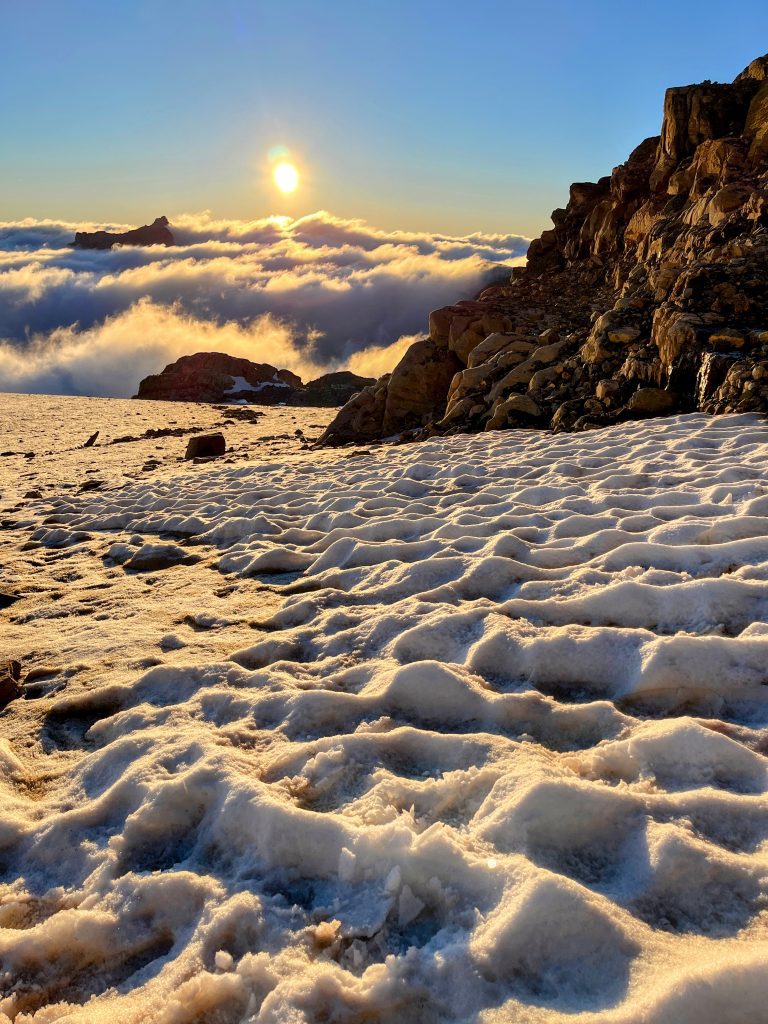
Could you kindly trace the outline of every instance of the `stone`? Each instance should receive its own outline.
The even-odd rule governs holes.
[[[556,365],[539,370],[532,375],[528,383],[528,391],[534,391],[539,390],[556,379],[562,371],[562,366]]]
[[[455,373],[462,369],[462,364],[452,353],[443,351],[439,345],[430,339],[413,342],[389,377],[382,426],[383,436],[390,436],[403,430],[424,425],[430,419],[440,419],[445,411],[447,392]]]
[[[125,569],[137,572],[159,571],[180,565],[191,565],[200,561],[200,557],[175,544],[167,543],[148,543],[141,546],[124,564]]]
[[[188,460],[200,458],[206,459],[220,457],[226,453],[226,442],[223,434],[219,432],[207,434],[201,434],[191,437],[188,442],[184,458]]]
[[[618,381],[610,379],[598,381],[595,391],[596,398],[601,401],[611,403],[617,399],[621,390],[621,386]]]
[[[261,404],[275,404],[279,402],[289,402],[294,391],[303,387],[301,379],[290,371],[217,352],[202,352],[182,357],[166,367],[161,373],[144,378],[140,383],[137,398],[156,400],[217,403],[242,399]]]
[[[10,702],[22,695],[22,687],[20,683],[21,669],[20,661],[10,659],[0,663],[0,710],[4,709]]]
[[[471,353],[484,339],[486,334],[481,321],[475,320],[465,317],[453,319],[450,329],[448,347],[464,365],[467,365]]]
[[[675,410],[678,403],[675,395],[663,389],[647,387],[639,389],[630,398],[626,408],[634,414],[647,415],[665,415]]]
[[[502,428],[508,424],[511,418],[526,420],[540,418],[542,409],[527,395],[514,395],[509,398],[496,404],[493,409],[491,417],[486,424],[485,430],[489,431]]]
[[[389,374],[373,385],[365,388],[349,400],[319,438],[319,444],[334,445],[342,444],[352,441],[370,441],[382,436],[384,414],[386,403]]]
[[[485,361],[497,353],[505,349],[512,344],[514,340],[513,336],[496,332],[491,334],[474,347],[469,354],[467,362],[468,367],[471,368]]]
[[[745,338],[743,333],[734,329],[725,328],[714,331],[709,335],[708,342],[714,349],[719,351],[742,348],[745,343]]]
[[[550,364],[558,360],[566,347],[568,346],[568,341],[563,341],[550,343],[536,347],[530,357],[532,362],[537,365],[543,365]]]
[[[729,215],[744,206],[751,197],[752,190],[749,186],[737,184],[730,184],[718,190],[709,202],[707,209],[710,223],[715,227],[719,226],[729,219]]]

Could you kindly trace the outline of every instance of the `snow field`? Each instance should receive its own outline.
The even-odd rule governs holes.
[[[129,573],[164,548],[180,573],[197,571],[191,560],[215,560],[219,577],[285,598],[278,612],[254,622],[254,641],[218,663],[196,660],[194,645],[185,647],[186,664],[158,665],[134,678],[58,695],[40,723],[41,744],[70,754],[53,778],[35,778],[10,741],[1,745],[0,914],[1,1012],[18,1024],[91,1021],[431,1024],[444,1021],[738,1024],[768,1020],[768,773],[768,428],[754,418],[690,415],[571,436],[514,431],[339,453],[337,459],[184,469],[105,492],[58,496],[32,537],[66,553],[85,546]]]

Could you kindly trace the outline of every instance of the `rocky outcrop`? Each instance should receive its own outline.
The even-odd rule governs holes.
[[[768,55],[757,59],[730,84],[709,83],[670,89],[666,95],[661,135],[642,142],[623,164],[598,181],[572,184],[567,205],[552,214],[553,226],[530,244],[526,267],[515,268],[509,281],[486,288],[476,297],[433,312],[429,318],[429,339],[415,343],[394,371],[347,403],[323,436],[328,444],[405,433],[405,437],[526,426],[566,430],[590,429],[622,419],[696,409],[712,412],[768,410]],[[428,367],[422,354],[431,345]]]
[[[87,232],[77,232],[71,245],[76,248],[106,250],[117,244],[122,245],[147,246],[158,245],[171,246],[175,245],[175,239],[170,229],[167,217],[162,216],[155,219],[152,224],[133,229],[120,233],[113,233],[105,231]]]
[[[141,381],[136,399],[214,403],[233,402],[272,405],[336,406],[342,405],[363,388],[374,383],[373,379],[361,377],[345,371],[326,375],[304,385],[297,375],[286,369],[214,352],[184,356],[168,366],[159,374],[149,376]]]
[[[348,371],[339,371],[323,375],[306,383],[301,390],[297,390],[293,396],[290,404],[323,407],[342,406],[365,387],[375,383],[375,379],[360,376]]]

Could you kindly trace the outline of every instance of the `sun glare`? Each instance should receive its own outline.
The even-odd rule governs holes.
[[[298,185],[299,177],[298,171],[293,164],[286,162],[281,162],[274,168],[273,175],[274,181],[278,189],[284,193],[290,193],[295,191]]]

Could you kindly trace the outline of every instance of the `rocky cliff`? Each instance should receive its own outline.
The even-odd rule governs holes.
[[[168,366],[160,373],[146,377],[141,381],[136,399],[196,402],[243,402],[272,405],[277,404],[312,406],[341,406],[363,388],[376,382],[371,378],[360,377],[347,371],[327,374],[305,384],[297,375],[287,370],[222,353],[206,352],[182,357]]]
[[[475,299],[434,311],[429,318],[429,337],[414,343],[394,370],[349,401],[324,434],[326,444],[403,434],[407,437],[528,426],[566,430],[589,429],[627,418],[698,409],[713,413],[768,409],[768,55],[755,60],[730,84],[706,83],[667,90],[661,135],[643,141],[622,165],[597,182],[572,184],[568,204],[552,214],[553,227],[531,243],[526,267],[514,268],[510,281],[484,289]]]
[[[175,245],[175,239],[170,229],[167,217],[162,216],[155,219],[152,224],[143,226],[120,233],[113,233],[101,230],[94,232],[77,232],[71,245],[77,248],[107,250],[116,244],[145,246],[156,245],[170,246]]]

